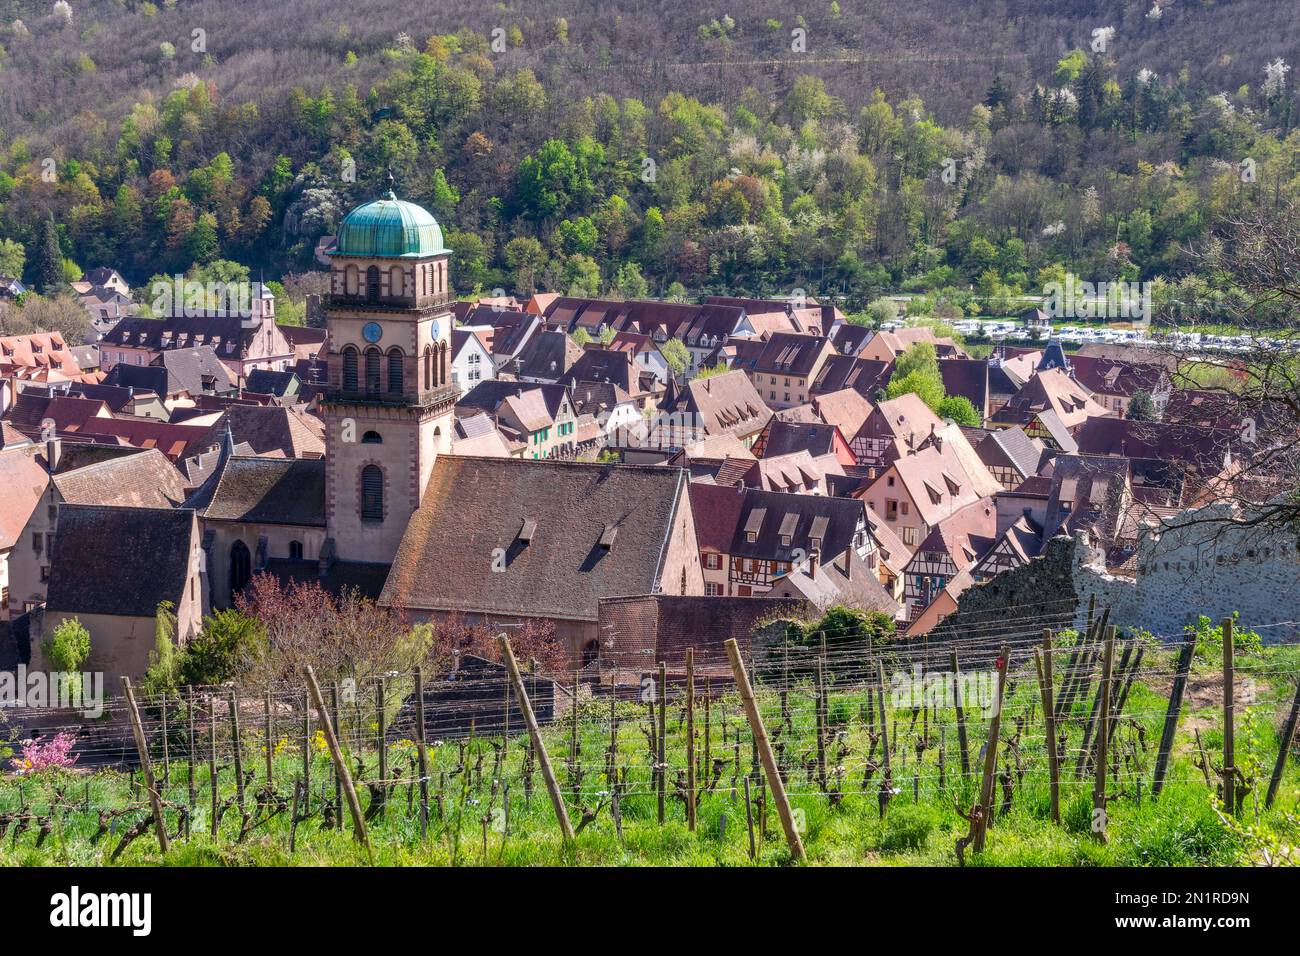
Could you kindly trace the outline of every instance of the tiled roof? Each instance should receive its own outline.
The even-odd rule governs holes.
[[[1076,436],[1080,455],[1113,455],[1136,459],[1150,459],[1187,464],[1203,473],[1219,474],[1240,444],[1241,433],[1238,427],[1205,428],[1173,423],[1135,421],[1117,418],[1093,418],[1086,421]]]
[[[228,423],[236,444],[248,444],[258,456],[303,457],[317,458],[325,455],[323,423],[314,416],[277,405],[262,405],[229,404],[220,419],[204,431],[204,447],[219,443]]]
[[[893,368],[893,363],[871,359],[864,359],[841,355],[832,355],[827,358],[815,377],[811,389],[812,394],[817,395],[848,389],[853,389],[873,402],[878,392],[886,386]]]
[[[276,459],[256,457],[232,457],[227,460],[210,499],[200,512],[204,518],[242,522],[321,527],[325,527],[325,461],[321,459]]]
[[[166,508],[179,506],[185,499],[184,477],[157,448],[57,472],[54,479],[55,486],[64,502],[81,505],[97,505],[144,508]],[[65,460],[73,449],[64,449]]]
[[[560,384],[571,385],[577,382],[590,383],[611,382],[628,394],[640,394],[639,374],[630,352],[587,346],[560,379]]]
[[[825,422],[838,428],[847,441],[851,441],[860,431],[872,412],[874,407],[871,402],[859,392],[851,388],[841,390],[816,396],[813,401],[813,406]]]
[[[0,549],[0,553],[16,546],[29,517],[44,493],[49,477],[38,447],[29,446],[0,450]]]
[[[65,504],[60,507],[46,604],[50,612],[141,617],[153,617],[162,601],[180,602],[190,569],[195,513],[187,509],[124,508]]]
[[[981,418],[987,413],[989,394],[989,367],[986,359],[948,358],[937,362],[946,394],[950,396],[960,396],[969,399]]]
[[[835,454],[837,449],[836,440],[837,429],[833,424],[790,422],[774,417],[768,424],[760,440],[763,457],[768,458],[784,455],[798,451],[806,451],[815,457]]]
[[[518,355],[507,366],[505,370],[519,377],[558,381],[582,354],[582,349],[563,332],[556,330],[541,330],[531,336]]]
[[[381,601],[399,608],[456,610],[595,621],[600,597],[649,593],[677,582],[663,582],[662,560],[686,503],[686,474],[679,469],[648,466],[591,465],[571,462],[439,457],[432,470],[421,506],[413,515],[400,543]],[[504,555],[505,571],[493,572],[492,563],[496,554]],[[526,544],[520,537],[526,521],[533,530]],[[616,532],[609,548],[600,543]]]
[[[684,445],[714,434],[729,433],[742,438],[757,434],[766,424],[772,415],[747,376],[738,370],[692,380],[678,393],[675,402],[663,411],[682,417],[697,432],[687,441],[677,442]]]
[[[855,551],[850,550],[833,556],[819,564],[814,571],[807,562],[774,581],[771,594],[787,594],[800,596],[822,612],[836,605],[868,611],[880,611],[894,618],[899,612],[899,606]]]
[[[805,377],[813,373],[822,358],[831,353],[832,349],[828,338],[789,332],[775,332],[768,338],[765,346],[753,363],[752,371],[773,375],[789,375]]]
[[[732,485],[691,483],[689,492],[699,546],[721,553],[728,553],[737,528],[746,498],[746,490]]]

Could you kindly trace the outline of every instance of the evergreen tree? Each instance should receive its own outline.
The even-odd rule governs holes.
[[[36,264],[37,274],[36,278],[42,294],[49,296],[57,293],[63,289],[65,282],[63,264],[63,257],[59,241],[58,230],[54,220],[50,217],[42,223],[41,234]]]

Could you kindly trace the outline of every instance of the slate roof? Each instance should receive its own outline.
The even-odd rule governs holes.
[[[794,560],[796,550],[801,550],[805,556],[812,551],[812,538],[820,536],[823,559],[854,545],[859,522],[865,530],[865,505],[858,499],[768,491],[746,488],[738,521],[727,552],[735,556],[788,562]],[[756,541],[748,541],[748,530],[757,531]],[[789,544],[782,544],[783,525],[789,538]]]
[[[976,450],[982,460],[989,466],[1007,464],[1013,466],[1025,478],[1037,473],[1043,458],[1044,447],[1041,442],[1028,436],[1020,426],[1012,428],[993,431],[980,443]]]
[[[296,396],[300,390],[301,383],[296,373],[292,371],[278,371],[263,369],[254,369],[247,375],[245,386],[247,390],[252,392],[273,395],[279,398]]]
[[[206,345],[214,347],[219,357],[226,360],[242,358],[261,327],[245,328],[241,316],[210,315],[193,317],[176,316],[163,319],[124,317],[103,337],[101,345],[160,350]]]
[[[1145,391],[1151,395],[1169,389],[1169,375],[1160,364],[1123,361],[1108,357],[1085,355],[1075,355],[1070,359],[1075,379],[1094,392],[1131,397],[1136,391]]]
[[[187,502],[187,506],[197,508],[205,519],[325,528],[325,459],[284,459],[234,456],[229,458],[213,486],[206,485],[201,494]]]
[[[663,582],[662,562],[682,509],[687,508],[685,471],[653,466],[594,465],[550,460],[525,462],[512,459],[461,458],[443,455],[434,464],[421,507],[413,514],[400,544],[380,603],[400,608],[452,610],[595,621],[600,597],[650,593],[677,582]],[[490,569],[496,548],[505,552],[505,571],[495,573]],[[526,544],[520,538],[526,521],[532,532]],[[609,548],[600,543],[612,531],[615,535]]]
[[[185,509],[126,508],[66,504],[60,507],[46,602],[50,612],[154,618],[159,602],[179,602],[189,574],[195,512]]]
[[[1071,455],[1060,455],[1054,459],[1049,496],[1044,525],[1045,537],[1052,537],[1060,533],[1086,529],[1106,542],[1112,542],[1119,530],[1123,510],[1121,506],[1127,494],[1130,464],[1127,459],[1115,457]]]

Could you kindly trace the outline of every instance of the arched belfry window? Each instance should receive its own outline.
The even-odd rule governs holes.
[[[387,389],[389,394],[400,395],[404,390],[404,355],[401,349],[395,347],[388,352],[388,376]]]
[[[361,443],[366,444],[382,444],[383,442],[382,436],[376,431],[371,430],[364,433],[361,440]]]
[[[376,347],[366,350],[365,359],[365,392],[370,395],[377,395],[381,388],[381,353]]]
[[[424,372],[423,375],[424,388],[428,389],[433,386],[433,367],[432,348],[426,344],[423,355]]]
[[[368,522],[382,522],[384,518],[383,503],[383,471],[377,466],[372,464],[364,467],[361,473],[361,520]]]
[[[359,353],[355,347],[348,345],[342,351],[342,389],[347,392],[356,392],[358,388]]]
[[[366,281],[366,296],[368,300],[373,302],[378,300],[380,296],[380,273],[378,267],[373,265],[367,268]]]

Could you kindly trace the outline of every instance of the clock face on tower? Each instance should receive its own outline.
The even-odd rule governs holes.
[[[381,325],[375,322],[367,322],[362,329],[362,334],[366,341],[373,344],[378,342],[382,337],[383,331]]]
[[[431,331],[432,338],[436,340],[440,337],[440,326],[439,322],[435,320],[432,324]]]

